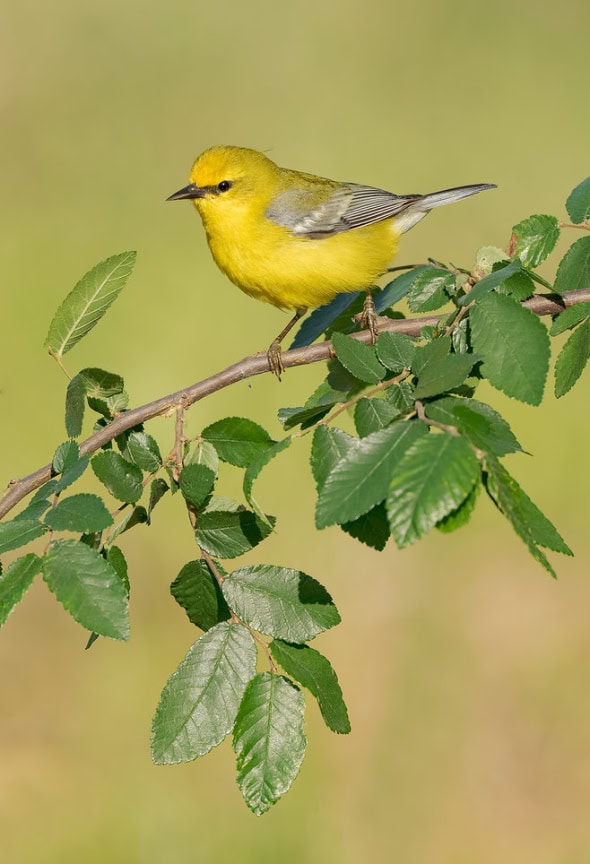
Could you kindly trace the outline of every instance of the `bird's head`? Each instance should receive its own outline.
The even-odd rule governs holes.
[[[229,146],[215,146],[203,152],[194,162],[190,175],[190,184],[170,196],[167,200],[192,200],[203,217],[215,213],[220,214],[230,208],[235,210],[237,206],[251,207],[253,202],[264,199],[267,193],[271,193],[275,186],[278,167],[263,154],[251,149]]]

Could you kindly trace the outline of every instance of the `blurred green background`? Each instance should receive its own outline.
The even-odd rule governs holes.
[[[149,724],[162,686],[196,635],[168,593],[179,566],[197,554],[176,499],[163,502],[153,529],[137,528],[123,544],[132,575],[132,636],[128,645],[101,640],[86,654],[83,634],[38,581],[10,619],[0,637],[0,859],[8,864],[184,864],[188,862],[436,862],[440,864],[586,864],[590,859],[590,603],[587,489],[590,473],[587,380],[557,404],[551,394],[539,410],[488,393],[532,456],[512,456],[507,465],[574,547],[576,559],[555,561],[561,580],[553,583],[482,495],[472,527],[451,536],[433,535],[411,550],[374,553],[335,529],[316,533],[305,441],[275,462],[260,481],[257,498],[280,521],[277,533],[249,558],[302,568],[326,584],[342,613],[343,625],[317,642],[335,663],[349,705],[353,733],[340,739],[325,730],[315,704],[308,703],[308,757],[289,795],[263,819],[255,819],[240,800],[229,742],[196,764],[156,769],[149,759]],[[193,157],[213,143],[230,143],[261,148],[282,165],[408,193],[476,182],[497,182],[500,189],[433,215],[404,239],[398,263],[421,262],[427,255],[469,266],[479,244],[505,245],[512,224],[537,211],[565,215],[564,201],[571,188],[588,174],[587,45],[590,17],[588,0],[573,0],[559,8],[543,0],[515,2],[350,0],[285,4],[273,2],[159,3],[8,0],[0,36],[0,108],[2,119],[2,296],[0,472],[2,484],[45,463],[63,437],[64,376],[41,348],[51,316],[73,283],[95,262],[131,247],[140,253],[135,275],[104,323],[66,358],[71,370],[98,365],[124,374],[133,405],[179,388],[267,345],[286,317],[238,292],[214,267],[193,208],[163,200],[186,182]],[[277,408],[300,403],[323,370],[311,368],[241,384],[190,410],[189,433],[226,414],[248,415],[279,435]],[[159,420],[151,428],[166,453],[174,437],[171,421]],[[230,493],[238,489],[238,473],[225,472]]]

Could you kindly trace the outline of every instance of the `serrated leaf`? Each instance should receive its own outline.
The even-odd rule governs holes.
[[[117,574],[126,592],[128,597],[130,593],[130,585],[128,575],[128,566],[124,555],[121,549],[116,546],[110,546],[106,553],[107,561],[113,568]]]
[[[419,376],[424,368],[428,365],[440,361],[449,354],[451,347],[451,338],[448,336],[440,336],[424,345],[415,347],[413,355],[411,368],[414,373]]]
[[[260,633],[293,642],[301,642],[309,640],[340,622],[340,616],[329,594],[321,584],[302,571],[270,565],[254,565],[240,568],[227,576],[223,581],[222,590],[228,604],[241,620]]]
[[[356,431],[360,437],[364,437],[385,427],[401,412],[390,402],[384,399],[374,398],[362,398],[357,402],[354,412],[354,420]]]
[[[56,450],[52,462],[52,469],[56,474],[60,474],[79,460],[79,448],[77,443],[71,439],[61,444]]]
[[[405,413],[414,409],[415,398],[413,385],[409,381],[405,380],[398,384],[390,386],[385,390],[385,398],[401,413]]]
[[[60,494],[68,487],[78,480],[86,470],[90,462],[90,456],[82,456],[76,461],[70,464],[58,478],[55,488],[55,493]]]
[[[204,755],[220,743],[233,727],[246,685],[255,673],[256,651],[252,636],[242,625],[221,622],[209,630],[194,643],[164,687],[153,719],[151,748],[154,764],[171,764],[190,761]]]
[[[150,435],[142,431],[134,431],[129,434],[126,443],[126,449],[131,461],[144,471],[152,473],[158,470],[162,464],[162,458],[159,447],[155,439]]]
[[[475,270],[479,271],[485,275],[492,273],[494,266],[499,263],[505,263],[508,259],[506,252],[500,248],[492,246],[484,246],[477,250],[475,265]]]
[[[489,274],[480,279],[468,293],[460,300],[460,304],[463,305],[477,301],[482,297],[491,291],[506,283],[506,281],[513,277],[521,271],[522,263],[518,257],[503,266],[498,266]]]
[[[533,279],[526,270],[522,270],[510,277],[497,287],[498,292],[507,294],[517,301],[523,301],[529,298],[533,295],[535,288]]]
[[[170,590],[177,603],[184,609],[190,621],[202,630],[207,631],[219,623],[230,618],[231,614],[217,581],[203,559],[197,559],[189,562],[183,566],[178,575],[171,585]],[[218,562],[214,563],[222,577],[227,574]]]
[[[366,383],[376,383],[384,378],[386,371],[377,358],[375,347],[367,345],[349,336],[339,333],[334,333],[332,337],[332,345],[338,360],[354,377]]]
[[[107,400],[124,392],[124,380],[120,375],[95,367],[86,367],[78,373],[84,384],[86,394],[91,397],[95,397],[99,399]]]
[[[436,524],[436,528],[443,533],[451,533],[467,524],[475,508],[481,486],[481,482],[476,482],[468,495],[459,506],[448,514]]]
[[[270,650],[273,657],[286,673],[311,692],[316,698],[326,725],[333,731],[339,734],[348,734],[351,729],[347,710],[336,674],[328,659],[319,652],[310,646],[298,644],[290,644],[281,640],[273,640],[270,644]]]
[[[116,498],[127,503],[136,503],[143,493],[143,474],[139,468],[126,460],[119,454],[113,451],[104,451],[98,453],[92,458],[91,462],[94,473],[112,495]]]
[[[266,449],[275,443],[263,427],[249,419],[237,417],[226,417],[208,426],[202,433],[202,438],[213,445],[221,460],[236,466],[244,468]]]
[[[355,300],[359,296],[359,292],[338,294],[332,301],[316,309],[304,320],[290,346],[291,349],[307,346],[314,342]]]
[[[559,264],[554,284],[554,290],[560,294],[567,291],[587,288],[590,284],[590,236],[586,236],[575,241],[565,254]]]
[[[376,344],[376,352],[379,360],[386,368],[397,374],[411,367],[412,360],[415,346],[414,341],[411,337],[397,333],[386,332],[379,334]]]
[[[436,310],[447,303],[450,298],[448,292],[455,288],[456,275],[443,268],[429,267],[414,278],[408,292],[408,306],[412,312],[424,312]]]
[[[194,464],[203,465],[213,471],[216,478],[219,470],[219,457],[214,446],[207,441],[199,439],[196,443],[194,448],[184,460],[184,465]]]
[[[301,691],[283,677],[269,673],[262,673],[255,676],[247,686],[236,719],[233,736],[233,746],[237,756],[237,782],[247,805],[256,815],[262,815],[289,789],[298,772],[305,753],[306,740],[303,731],[304,701]]]
[[[151,520],[151,514],[156,506],[170,488],[167,483],[163,478],[155,478],[150,485],[150,491],[149,502],[147,510],[148,522]]]
[[[566,394],[574,385],[584,370],[590,356],[590,319],[586,319],[571,335],[563,347],[557,359],[555,367],[555,394],[558,398]]]
[[[19,602],[37,574],[41,569],[41,558],[33,553],[29,553],[17,559],[8,567],[4,573],[0,570],[0,626],[2,626],[14,608]]]
[[[21,511],[18,515],[14,517],[14,521],[28,520],[33,521],[39,521],[44,514],[51,505],[51,502],[45,499],[38,499],[34,501],[32,499],[25,509]]]
[[[97,324],[120,293],[132,271],[136,256],[136,252],[126,252],[111,257],[100,263],[86,273],[64,300],[58,309],[51,323],[45,345],[54,356],[61,357],[66,353]]]
[[[81,376],[77,373],[70,381],[67,388],[65,406],[65,423],[67,434],[72,438],[78,437],[82,431],[85,408],[85,398],[86,394],[84,382]]]
[[[414,393],[415,397],[419,399],[430,397],[443,393],[462,384],[479,358],[472,354],[449,354],[439,360],[428,362],[420,372]]]
[[[559,238],[560,232],[558,220],[554,216],[546,215],[533,215],[514,226],[512,230],[516,238],[516,247],[515,252],[526,267],[538,267],[554,249]]]
[[[319,491],[316,512],[316,526],[322,528],[333,524],[351,522],[366,513],[385,498],[393,470],[407,449],[422,436],[427,435],[427,428],[424,423],[415,420],[395,423],[362,439],[356,439],[353,447],[333,468]]]
[[[471,310],[470,317],[473,349],[482,359],[481,373],[495,387],[510,396],[532,405],[540,404],[549,365],[550,351],[548,334],[545,326],[535,314],[506,295],[491,293],[482,298]]]
[[[417,540],[447,515],[456,509],[465,499],[480,476],[480,465],[472,449],[465,439],[446,433],[423,436],[410,447],[398,463],[391,479],[386,504],[391,533],[400,549]]]
[[[550,332],[552,336],[559,335],[569,329],[574,327],[583,320],[590,316],[590,302],[583,302],[569,307],[555,317]]]
[[[244,474],[243,487],[244,495],[249,505],[257,511],[259,516],[264,516],[255,503],[252,497],[252,489],[255,481],[265,466],[271,462],[275,457],[289,447],[291,442],[291,437],[286,437],[265,450],[254,460],[249,464]]]
[[[345,457],[348,452],[356,446],[356,439],[347,433],[335,427],[319,426],[314,432],[310,462],[312,471],[318,492],[323,486],[326,480],[338,462]]]
[[[580,224],[590,217],[590,176],[575,187],[570,194],[566,202],[566,208],[571,221],[576,224]]]
[[[482,450],[490,452],[497,456],[501,456],[522,450],[509,425],[497,412],[488,405],[475,400],[449,396],[425,404],[425,412],[428,418],[455,428],[462,435],[469,439],[472,445]]]
[[[264,520],[254,513],[244,508],[235,511],[209,510],[199,515],[195,535],[198,545],[212,556],[222,558],[233,558],[245,553],[256,546],[270,534],[275,523],[275,518],[271,516],[265,516]]]
[[[129,530],[139,524],[149,523],[147,511],[142,505],[131,507],[122,519],[109,534],[106,541],[108,544],[113,543],[115,539],[123,533]]]
[[[379,551],[385,548],[390,535],[388,519],[383,501],[355,520],[341,525],[342,530],[354,538],[367,545]]]
[[[380,313],[394,305],[406,296],[414,282],[423,273],[433,269],[428,265],[421,265],[398,276],[384,287],[384,288],[373,296],[376,312]]]
[[[58,540],[53,543],[43,559],[42,568],[43,576],[49,587],[63,606],[77,622],[87,629],[103,636],[126,640],[129,634],[128,611],[128,599],[124,585],[112,565],[90,546],[75,540]]]
[[[0,554],[19,548],[43,535],[47,529],[36,519],[17,518],[11,521],[0,523]]]
[[[213,471],[204,465],[194,464],[183,466],[179,479],[181,493],[185,499],[196,508],[201,508],[213,490],[215,483],[215,475]]]
[[[538,547],[542,547],[567,555],[573,554],[552,524],[528,497],[516,481],[496,459],[490,458],[487,462],[487,472],[485,480],[486,490],[497,507],[509,521],[517,534],[525,543],[533,556],[555,578],[555,572],[546,557]]]
[[[45,518],[45,524],[55,531],[75,531],[81,533],[99,532],[113,524],[113,519],[103,502],[98,496],[86,493],[79,493],[59,501],[47,514]]]

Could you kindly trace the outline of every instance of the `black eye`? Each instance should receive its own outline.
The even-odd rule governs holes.
[[[217,184],[217,191],[221,193],[228,191],[232,186],[232,182],[227,180],[224,180]]]

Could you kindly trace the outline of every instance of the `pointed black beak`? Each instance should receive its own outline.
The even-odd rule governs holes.
[[[207,194],[207,190],[192,183],[174,193],[166,199],[167,201],[176,200],[191,199],[202,198]]]

